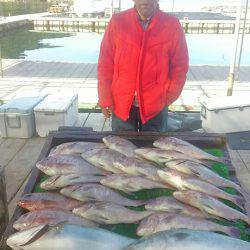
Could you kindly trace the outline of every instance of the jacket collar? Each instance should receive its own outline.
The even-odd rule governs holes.
[[[152,29],[156,24],[158,21],[159,23],[159,16],[161,11],[160,10],[158,6],[154,14],[151,18],[151,21],[146,31],[148,31]],[[135,25],[139,32],[143,32],[143,30],[139,22],[139,20],[138,15],[139,15],[135,7],[132,10],[132,14],[134,22]]]

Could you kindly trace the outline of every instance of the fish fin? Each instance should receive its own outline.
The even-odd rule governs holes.
[[[225,233],[227,233],[227,234],[236,238],[240,238],[241,234],[240,229],[233,227],[229,227],[225,229]]]
[[[190,169],[193,175],[199,177],[201,176],[199,172],[193,169]]]
[[[45,225],[37,232],[24,244],[20,245],[20,247],[28,246],[29,245],[36,241],[41,237],[47,232],[49,231],[50,227],[47,223],[46,225]]]

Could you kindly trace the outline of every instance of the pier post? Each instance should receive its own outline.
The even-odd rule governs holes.
[[[2,237],[9,220],[8,209],[7,203],[6,186],[4,171],[3,167],[0,166],[0,249],[2,249],[3,240]]]
[[[92,21],[91,24],[91,31],[94,32],[96,31],[96,25],[95,21]]]
[[[3,79],[3,70],[2,59],[1,46],[0,47],[0,74]]]

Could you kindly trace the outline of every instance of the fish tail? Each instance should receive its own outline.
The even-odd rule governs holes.
[[[213,159],[217,162],[224,163],[222,164],[227,164],[228,163],[228,159],[225,157],[216,157]]]
[[[145,205],[147,202],[148,201],[142,200],[134,200],[132,206],[138,207],[141,206]]]
[[[233,200],[230,200],[233,202],[242,209],[244,210],[245,201],[244,197],[242,197],[234,195],[233,198]]]
[[[241,236],[241,234],[240,229],[233,227],[226,227],[226,229],[224,231],[225,233],[235,238],[240,238]]]

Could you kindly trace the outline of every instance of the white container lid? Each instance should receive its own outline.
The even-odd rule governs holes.
[[[250,98],[246,96],[227,96],[223,97],[219,97],[203,98],[198,101],[209,110],[211,111],[228,109],[239,108],[250,107]]]
[[[50,94],[52,95],[49,95],[38,105],[34,108],[34,111],[37,112],[65,112],[70,106],[73,102],[78,97],[77,94],[72,94],[56,95]]]
[[[34,97],[22,97],[10,100],[9,102],[0,106],[0,113],[16,113],[25,114],[33,112],[33,108],[44,99],[45,96],[38,96]]]

